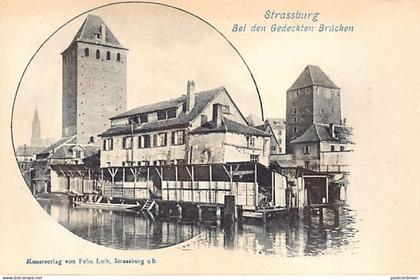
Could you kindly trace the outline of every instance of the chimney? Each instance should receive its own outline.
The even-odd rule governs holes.
[[[106,28],[105,24],[101,24],[100,29],[101,39],[104,43],[106,40]]]
[[[213,128],[220,128],[222,124],[222,105],[217,103],[216,103],[214,104],[213,105],[213,111],[212,122]]]
[[[333,139],[334,138],[335,140],[336,136],[335,131],[335,127],[334,123],[330,123],[330,125],[329,123],[330,133]]]
[[[192,80],[188,80],[187,85],[187,93],[186,108],[186,112],[189,112],[194,108],[195,104],[195,82]]]

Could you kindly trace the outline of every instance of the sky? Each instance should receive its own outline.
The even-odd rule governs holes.
[[[237,53],[224,38],[206,23],[184,12],[163,6],[140,4],[124,4],[99,9],[92,12],[102,18],[123,46],[129,49],[127,61],[127,90],[128,100],[127,109],[176,97],[185,94],[187,80],[195,80],[197,91],[221,86],[225,86],[245,116],[252,114],[261,117],[260,106],[255,85],[246,66]],[[280,42],[259,42],[257,33],[253,41],[247,42],[248,50],[244,58],[257,58],[268,63],[253,65],[252,61],[248,63],[255,76],[262,97],[265,117],[285,117],[285,92],[308,64],[319,65],[336,84],[342,88],[342,94],[344,100],[349,85],[345,75],[349,70],[356,71],[363,65],[361,53],[362,49],[352,45],[351,52],[346,53],[352,36],[347,36],[341,40],[326,35],[313,41],[312,35],[290,34]],[[30,143],[31,125],[35,107],[38,106],[41,125],[41,137],[59,139],[61,135],[61,99],[62,65],[60,53],[67,47],[84,21],[86,14],[68,24],[51,38],[41,49],[29,66],[21,85],[15,105],[14,120],[20,124],[14,131],[14,139],[17,146]],[[276,49],[268,51],[263,50],[268,45],[275,45]],[[342,110],[345,117],[345,100],[342,101]],[[228,38],[237,34],[225,34]],[[235,45],[240,52],[241,46]],[[332,55],[341,59],[332,59]],[[345,64],[346,70],[340,66]]]

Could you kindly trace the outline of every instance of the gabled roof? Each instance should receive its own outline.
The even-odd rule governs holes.
[[[220,87],[213,89],[199,92],[195,94],[195,106],[189,113],[181,113],[178,117],[171,119],[151,121],[146,123],[138,124],[133,127],[133,133],[147,132],[169,128],[184,127],[188,126],[190,122],[200,115],[200,114],[215,97],[223,91],[227,93],[225,87]],[[173,107],[174,103],[181,104],[186,101],[187,96],[181,96],[181,97],[167,101],[157,103],[136,108],[113,118],[120,118],[132,116],[144,113]],[[109,136],[127,134],[131,134],[131,127],[126,125],[124,126],[118,126],[112,127],[98,135],[101,136]]]
[[[348,143],[352,143],[350,138],[351,134],[351,129],[345,126],[339,125],[334,125],[334,132],[336,136],[334,139],[332,136],[330,126],[327,124],[321,124],[315,123],[309,128],[299,137],[290,142],[294,144],[298,143],[315,142],[333,142]]]
[[[212,122],[208,122],[197,128],[192,130],[190,133],[193,134],[202,134],[219,132],[224,133],[234,133],[248,135],[268,137],[272,135],[266,132],[251,126],[246,125],[238,123],[225,117],[222,118],[222,123],[221,127],[216,128],[212,126]]]
[[[320,67],[312,65],[307,65],[303,71],[299,76],[297,79],[288,90],[289,91],[307,87],[312,86],[318,86],[330,88],[339,89],[321,69]]]
[[[76,143],[76,135],[68,137],[66,137],[59,140],[51,145],[40,152],[38,153],[39,155],[44,154],[49,154],[50,152],[54,152],[55,150],[61,146],[66,143]]]
[[[70,45],[75,42],[82,42],[101,45],[115,47],[115,48],[126,49],[119,42],[110,29],[105,23],[99,16],[89,14],[76,34]],[[100,34],[102,24],[105,26],[105,42],[101,39],[97,38],[96,34]]]
[[[77,147],[77,148],[81,147],[84,151],[84,157],[89,156],[99,151],[100,147],[96,145],[86,144],[78,144],[76,135],[68,137],[59,140],[42,151],[38,155],[45,159],[45,158],[54,159],[64,159],[73,158],[73,148]]]

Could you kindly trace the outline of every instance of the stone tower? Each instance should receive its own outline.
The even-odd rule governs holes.
[[[32,123],[32,127],[31,146],[33,146],[38,147],[42,145],[41,136],[40,126],[40,122],[37,108],[36,106]]]
[[[308,65],[293,84],[287,91],[286,110],[286,147],[287,153],[292,153],[292,149],[290,142],[301,135],[314,123],[333,124],[341,124],[341,113],[340,90],[318,66]]]
[[[126,111],[127,101],[126,85],[127,81],[127,49],[122,46],[101,18],[94,15],[88,15],[74,38],[67,49],[62,52],[62,137],[77,135],[77,142],[83,144],[91,142],[98,142],[97,135],[110,127],[109,118]]]

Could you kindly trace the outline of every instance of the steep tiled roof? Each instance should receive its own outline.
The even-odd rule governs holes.
[[[109,28],[105,23],[99,16],[93,15],[88,15],[87,17],[78,31],[72,42],[82,42],[103,45],[125,49],[119,42]],[[96,34],[100,33],[101,24],[105,26],[106,30],[105,43],[103,40],[96,37]]]
[[[345,143],[352,143],[350,138],[351,134],[351,129],[347,127],[339,125],[334,125],[334,130],[336,137],[332,138],[330,126],[327,124],[314,124],[309,128],[299,137],[290,142],[293,143],[317,142],[327,141]]]
[[[209,103],[222,91],[226,91],[224,87],[220,87],[213,89],[196,93],[195,98],[195,107],[188,113],[182,113],[176,118],[164,120],[158,120],[135,125],[133,129],[133,133],[145,132],[178,127],[185,127],[200,114]],[[157,103],[136,108],[127,112],[117,116],[118,118],[131,116],[147,112],[173,107],[173,103],[180,102],[179,105],[186,101],[186,96],[181,96],[181,97],[167,101]],[[127,134],[131,133],[131,126],[114,126],[99,135],[100,136],[107,136]],[[166,107],[167,103],[171,106]]]
[[[330,88],[334,88],[339,89],[320,68],[320,67],[312,65],[307,65],[303,71],[297,79],[288,90],[288,91],[302,88],[310,86],[320,86]]]
[[[272,135],[254,127],[238,123],[227,118],[223,117],[222,122],[222,126],[218,128],[213,127],[211,122],[209,122],[195,129],[190,132],[192,134],[204,134],[208,133],[221,132],[225,133],[228,132],[241,134],[258,136],[267,137],[271,136]]]

